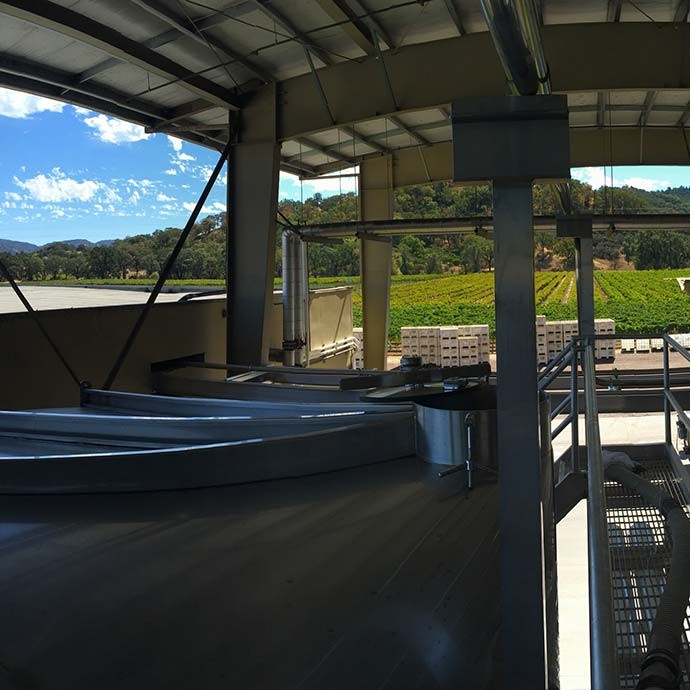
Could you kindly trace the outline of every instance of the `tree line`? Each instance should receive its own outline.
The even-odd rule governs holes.
[[[105,244],[76,246],[70,243],[53,243],[33,252],[0,255],[15,277],[21,280],[156,278],[167,260],[180,233],[179,228],[167,228]],[[393,272],[405,274],[456,272],[470,273],[493,269],[493,242],[478,229],[477,234],[393,237]],[[594,232],[594,257],[609,262],[612,268],[629,261],[638,269],[686,267],[690,265],[690,234],[684,231],[620,232],[613,227],[607,232]],[[436,183],[395,190],[396,218],[481,217],[491,215],[491,191],[488,186],[458,187],[445,183]],[[570,185],[570,204],[574,211],[602,213],[690,213],[690,188],[678,188],[661,192],[650,192],[626,187],[596,191],[586,184],[574,181]],[[221,279],[225,278],[226,217],[223,213],[209,216],[196,224],[171,273],[173,279]],[[295,225],[353,221],[358,218],[358,198],[353,192],[326,197],[318,193],[304,201],[281,200],[279,207],[283,219]],[[359,274],[359,241],[348,237],[339,244],[309,244],[309,269],[312,277]],[[572,240],[556,238],[552,232],[536,232],[535,237],[535,264],[538,269],[571,269],[576,257]],[[556,214],[561,212],[561,202],[551,186],[536,185],[534,189],[535,214]],[[276,232],[276,276],[281,274],[280,232]]]

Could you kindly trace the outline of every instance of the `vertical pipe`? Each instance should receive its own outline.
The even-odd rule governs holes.
[[[301,330],[303,343],[302,366],[307,367],[310,365],[309,358],[311,348],[310,325],[309,298],[309,283],[307,243],[300,238],[298,245],[298,249],[300,285],[301,321]]]
[[[594,335],[594,300],[593,277],[593,250],[591,238],[575,238],[576,261],[578,327],[580,335]]]
[[[663,374],[664,396],[664,409],[665,431],[665,440],[667,444],[670,444],[672,439],[671,432],[671,417],[670,406],[668,396],[670,389],[669,353],[669,347],[666,338],[663,339]]]
[[[532,195],[531,180],[516,182],[495,181],[493,187],[495,243],[496,342],[497,360],[497,431],[499,511],[502,632],[501,653],[503,679],[501,687],[513,690],[545,690],[547,683],[545,583],[541,497],[542,493],[537,367],[524,365],[536,361]]]
[[[282,234],[282,292],[283,314],[283,365],[288,366],[294,366],[296,357],[296,333],[297,287],[295,283],[296,271],[294,251],[295,246],[291,232],[285,229]]]
[[[571,472],[579,472],[581,468],[579,453],[579,401],[578,378],[578,349],[574,340],[572,344],[571,361],[571,458]]]
[[[591,683],[592,690],[611,690],[617,687],[619,682],[616,664],[615,622],[611,589],[611,569],[607,527],[603,461],[599,426],[594,361],[594,340],[590,338],[586,340],[584,373],[586,404],[585,408],[588,469],[588,494],[587,507],[590,637]]]

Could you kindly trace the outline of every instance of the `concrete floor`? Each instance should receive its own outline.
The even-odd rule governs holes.
[[[31,304],[37,311],[48,310],[138,304],[143,304],[149,297],[149,291],[91,288],[40,286],[21,286],[22,291]],[[18,298],[9,286],[1,286],[0,291],[0,314],[26,311]],[[183,295],[179,293],[162,293],[157,297],[157,302],[171,302],[178,301]]]
[[[588,578],[586,501],[582,501],[557,527],[557,542],[560,636],[561,690],[590,690]],[[600,418],[602,444],[626,443],[646,443],[663,441],[664,430],[663,413],[648,414],[603,414]],[[570,437],[567,429],[554,443],[554,454],[556,458],[570,446]],[[584,419],[580,421],[580,439],[584,439]],[[555,420],[555,426],[561,420]]]

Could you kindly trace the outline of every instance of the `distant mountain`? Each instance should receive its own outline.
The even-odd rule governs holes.
[[[0,252],[14,254],[26,252],[32,252],[38,250],[40,246],[30,243],[4,239],[0,239]]]
[[[37,245],[30,243],[5,239],[0,239],[0,253],[7,253],[14,254],[28,252],[32,252],[59,244],[66,244],[74,247],[87,246],[85,247],[102,246],[111,246],[115,241],[111,239],[95,242],[85,239],[75,239],[63,240],[47,243],[43,245]]]

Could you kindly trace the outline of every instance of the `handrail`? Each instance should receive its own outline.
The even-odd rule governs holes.
[[[610,690],[617,687],[619,681],[617,672],[615,626],[611,586],[611,569],[607,530],[603,459],[599,425],[595,374],[594,337],[581,338],[584,343],[584,374],[585,396],[586,439],[588,466],[587,478],[588,490],[587,510],[590,630],[591,690]]]
[[[568,343],[566,347],[539,372],[537,378],[538,382],[541,382],[549,372],[571,353],[572,347],[572,343]]]

